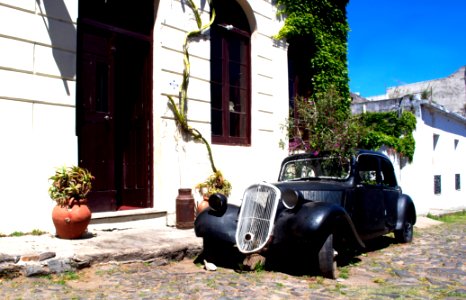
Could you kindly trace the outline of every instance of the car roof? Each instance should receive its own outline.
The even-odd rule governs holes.
[[[324,151],[323,153],[313,152],[307,152],[309,153],[304,153],[294,154],[287,157],[283,160],[283,164],[289,161],[310,158],[324,157],[328,155]],[[387,159],[389,158],[384,154],[378,151],[362,149],[358,149],[353,155],[358,156],[362,154],[366,154],[377,155]]]

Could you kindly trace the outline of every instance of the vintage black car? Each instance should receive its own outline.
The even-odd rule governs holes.
[[[236,252],[245,256],[259,253],[266,258],[269,253],[281,253],[288,251],[287,257],[302,255],[313,256],[319,271],[324,277],[335,278],[337,269],[336,260],[338,253],[349,247],[364,247],[367,240],[393,232],[396,241],[402,243],[411,242],[413,237],[413,226],[416,221],[416,212],[412,199],[402,191],[398,185],[392,164],[387,156],[379,152],[359,150],[350,158],[333,157],[328,155],[298,154],[287,157],[282,163],[278,181],[274,183],[263,182],[251,185],[246,190],[240,207],[228,203],[223,195],[217,194],[212,195],[209,200],[210,208],[199,214],[195,221],[195,234],[203,238],[205,251],[216,245],[230,247]],[[216,252],[220,256],[227,254]]]

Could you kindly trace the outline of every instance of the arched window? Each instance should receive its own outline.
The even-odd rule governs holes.
[[[216,13],[216,18],[211,28],[211,120],[212,142],[218,144],[251,145],[251,95],[250,72],[250,39],[251,31],[245,14],[237,2],[233,0],[217,0],[212,2]]]

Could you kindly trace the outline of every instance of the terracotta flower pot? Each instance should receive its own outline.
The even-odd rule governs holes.
[[[208,197],[206,196],[204,196],[202,201],[198,203],[197,208],[197,214],[199,214],[203,211],[209,207]]]
[[[73,201],[70,205],[66,206],[55,206],[52,212],[52,219],[56,229],[56,234],[59,238],[68,239],[73,239],[80,238],[86,230],[91,218],[91,212],[87,205],[85,200]]]

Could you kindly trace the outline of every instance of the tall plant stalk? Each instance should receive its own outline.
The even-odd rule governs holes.
[[[178,105],[175,101],[172,96],[168,95],[171,110],[173,111],[175,119],[181,131],[191,136],[194,140],[201,141],[206,147],[208,153],[211,166],[213,172],[217,174],[217,170],[213,158],[212,150],[208,141],[203,136],[200,131],[192,127],[188,124],[187,109],[187,92],[189,84],[190,70],[189,42],[194,38],[201,36],[204,30],[208,29],[213,23],[215,19],[215,11],[212,6],[210,1],[208,1],[211,11],[211,17],[208,24],[203,25],[198,7],[196,5],[192,0],[186,0],[189,7],[190,7],[194,14],[197,26],[197,29],[186,33],[183,44],[183,60],[184,66],[182,83],[180,87]]]

